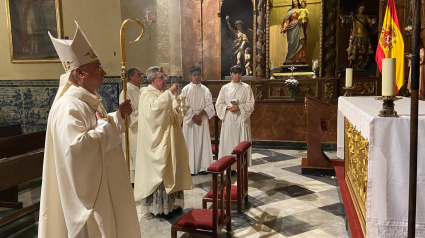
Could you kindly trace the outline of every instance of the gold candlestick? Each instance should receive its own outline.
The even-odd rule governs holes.
[[[394,101],[400,99],[395,96],[384,96],[375,98],[377,100],[383,100],[383,106],[378,115],[380,117],[399,117],[397,114],[397,113],[394,108],[395,106]]]
[[[352,97],[352,92],[354,88],[355,87],[343,87],[344,91],[345,89],[344,97]]]

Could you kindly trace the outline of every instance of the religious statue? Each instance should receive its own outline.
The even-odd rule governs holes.
[[[419,57],[420,55],[419,70],[419,86],[418,95],[419,99],[425,99],[425,51],[422,40],[421,39],[420,46],[420,50]],[[411,92],[411,54],[408,54],[407,57],[409,60],[408,67],[410,68],[409,73],[408,80],[408,84],[407,88],[410,94]]]
[[[306,1],[302,1],[302,6],[298,0],[293,0],[291,9],[289,9],[283,21],[282,25],[281,34],[287,34],[288,50],[285,63],[292,63],[296,62],[301,63],[305,63],[305,51],[306,37],[309,30],[308,11],[306,8]]]
[[[252,71],[251,54],[251,48],[247,47],[245,50],[244,54],[245,66],[245,70],[246,74],[244,75],[252,75]]]
[[[247,48],[249,48],[250,44],[253,42],[252,39],[253,33],[251,29],[249,29],[246,31],[243,30],[243,23],[241,20],[237,20],[235,23],[237,30],[234,29],[231,25],[229,21],[229,16],[226,16],[226,20],[229,30],[235,34],[236,38],[234,41],[232,49],[232,53],[230,57],[232,67],[234,65],[239,65],[245,68],[248,62],[245,62],[248,60],[250,64],[248,66],[252,65],[252,59],[250,55],[248,59],[244,56]],[[252,70],[251,72],[250,70],[251,74],[245,74],[248,75],[252,75]]]
[[[357,69],[363,68],[367,63],[370,55],[373,55],[372,45],[370,40],[369,33],[376,23],[376,19],[371,19],[368,15],[363,15],[365,8],[364,6],[360,6],[356,15],[354,15],[352,11],[349,16],[340,16],[342,25],[346,27],[351,29],[349,45],[347,49],[348,54],[349,66],[347,66],[352,68],[353,62],[357,62]]]

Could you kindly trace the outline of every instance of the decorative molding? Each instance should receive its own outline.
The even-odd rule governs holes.
[[[333,80],[328,80],[325,84],[324,94],[324,98],[328,100],[328,101],[333,97],[334,93],[334,84]]]
[[[255,47],[256,49],[256,54],[254,60],[256,61],[255,76],[257,78],[264,78],[266,75],[266,34],[267,30],[266,23],[266,0],[259,0],[257,7],[258,14],[256,17],[256,33],[255,31],[256,39]]]
[[[379,78],[371,79],[366,79],[356,79],[356,82],[353,82],[353,86],[352,95],[355,96],[378,96],[378,82]],[[341,82],[340,89],[341,92],[344,92],[343,88],[345,84]]]
[[[260,100],[263,99],[263,92],[264,88],[262,83],[258,82],[256,82],[255,85],[255,98],[256,100]]]
[[[337,30],[339,22],[337,11],[339,3],[339,0],[325,0],[324,3],[324,9],[322,25],[322,31],[324,31],[323,38],[324,42],[322,48],[323,54],[322,52],[322,57],[324,57],[322,64],[322,68],[324,71],[326,77],[332,77],[336,76],[337,70]],[[326,21],[323,20],[326,19]]]

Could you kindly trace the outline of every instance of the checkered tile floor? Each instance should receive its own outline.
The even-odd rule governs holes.
[[[243,214],[237,214],[235,206],[232,212],[232,232],[226,233],[224,228],[219,237],[258,237],[325,238],[336,237],[340,238],[349,237],[345,228],[344,209],[339,197],[336,186],[337,180],[331,177],[320,177],[301,174],[301,158],[306,157],[306,151],[253,149],[252,162],[253,166],[249,169],[249,202],[245,207]],[[140,224],[143,237],[170,237],[170,228],[183,214],[192,209],[202,207],[201,198],[211,189],[212,181],[210,175],[197,175],[193,177],[195,185],[195,190],[185,191],[185,208],[181,214],[170,219],[161,218],[148,214],[139,216]],[[7,227],[9,230],[0,229],[0,237],[37,237],[37,214]],[[26,200],[25,205],[29,205],[39,199],[39,184],[33,182],[29,187],[21,191],[20,197],[22,201]],[[178,237],[203,237],[201,236],[178,232]],[[0,208],[0,218],[10,211]],[[336,158],[335,153],[327,153],[330,158]],[[140,204],[136,205],[140,212]]]

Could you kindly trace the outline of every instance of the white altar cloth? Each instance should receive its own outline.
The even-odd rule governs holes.
[[[395,101],[395,108],[400,118],[385,118],[377,116],[382,107],[383,102],[369,97],[340,97],[338,101],[338,112],[337,153],[339,158],[344,159],[344,117],[348,119],[364,137],[369,140],[368,178],[366,214],[366,237],[395,237],[399,238],[407,237],[408,205],[409,189],[410,123],[410,98],[405,98]],[[425,237],[425,102],[419,101],[418,148],[418,177],[417,194],[416,237]]]

